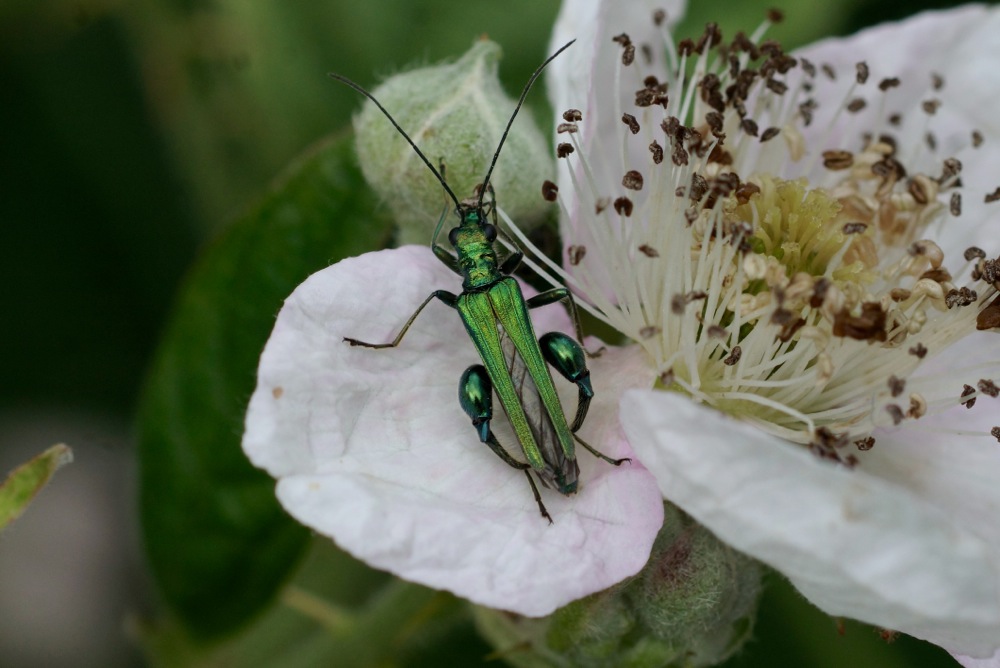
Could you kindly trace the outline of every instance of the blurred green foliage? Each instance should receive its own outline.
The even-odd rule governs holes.
[[[509,91],[516,91],[545,55],[557,3],[426,0],[309,3],[237,2],[230,0],[8,0],[0,9],[0,178],[0,241],[5,312],[0,335],[0,403],[10,409],[52,405],[125,417],[133,412],[143,374],[175,303],[179,308],[160,356],[144,414],[144,514],[157,583],[174,616],[143,628],[146,642],[167,665],[250,665],[266,654],[274,665],[313,665],[328,649],[333,635],[288,606],[262,610],[305,546],[305,534],[283,517],[267,494],[271,481],[238,458],[239,417],[253,384],[254,358],[282,296],[303,276],[346,254],[383,245],[384,227],[373,234],[355,224],[369,207],[375,220],[380,207],[372,200],[299,202],[327,218],[309,221],[302,245],[269,225],[283,218],[274,212],[295,200],[295,184],[316,174],[315,151],[268,191],[273,178],[317,140],[344,129],[361,100],[324,77],[331,69],[372,87],[380,77],[413,64],[457,56],[480,34],[487,34],[506,49],[500,75]],[[903,637],[889,646],[870,628],[848,623],[842,634],[834,624],[779,581],[767,590],[756,639],[730,666],[952,665],[941,651]],[[849,0],[834,3],[694,1],[680,32],[697,33],[707,20],[719,20],[724,33],[753,29],[770,5],[779,4],[787,19],[770,33],[789,47],[949,3]],[[405,599],[424,615],[425,644],[408,647],[401,665],[465,665],[486,653],[458,602],[404,586]],[[326,545],[314,545],[295,582],[336,601],[359,624],[396,585]],[[207,250],[178,299],[178,285],[200,246],[227,227],[233,228]],[[248,508],[267,508],[246,522],[233,522],[232,503],[248,488]],[[249,630],[207,650],[192,639],[234,630],[251,619]],[[203,440],[189,452],[182,449],[201,428],[227,450],[209,454]],[[233,356],[216,360],[222,368],[204,371],[213,348],[232,344]],[[342,140],[334,156],[350,179],[349,154]],[[310,186],[310,195],[341,177],[327,174]],[[252,566],[258,578],[249,585],[237,565]],[[197,550],[232,541],[202,561]],[[531,103],[541,119],[544,95],[535,94]],[[245,335],[232,339],[239,325],[248,323]],[[227,595],[229,605],[205,610]],[[161,440],[171,426],[174,440]]]

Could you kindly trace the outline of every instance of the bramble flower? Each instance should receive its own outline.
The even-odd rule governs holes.
[[[662,12],[648,6],[648,19],[629,21],[612,2],[565,2],[551,44],[576,36],[585,47],[554,63],[549,75],[551,99],[559,112],[560,177],[545,190],[561,207],[566,270],[551,264],[546,269],[568,283],[596,315],[636,343],[659,378],[653,387],[622,392],[620,419],[630,445],[657,478],[662,493],[730,545],[778,569],[824,611],[916,635],[958,652],[989,656],[1000,644],[1000,447],[995,399],[1000,368],[1000,235],[996,163],[1000,132],[989,101],[1000,88],[996,73],[1000,13],[978,6],[922,16],[786,54],[778,44],[739,34],[727,41],[712,24],[699,39],[673,44]]]
[[[428,307],[397,349],[351,349],[342,337],[388,342],[423,299],[435,289],[459,290],[459,280],[424,247],[405,247],[345,260],[310,277],[288,298],[262,356],[243,446],[251,459],[278,479],[277,495],[290,514],[376,567],[491,607],[536,617],[617,583],[643,568],[663,519],[662,498],[675,503],[726,543],[778,569],[821,609],[926,638],[958,653],[983,656],[996,651],[1000,632],[1000,456],[995,399],[1000,368],[1000,322],[997,178],[989,163],[1000,155],[1000,126],[990,112],[1000,48],[993,39],[1000,13],[978,7],[928,14],[787,54],[760,32],[727,40],[711,25],[700,39],[675,44],[669,30],[683,3],[564,2],[551,50],[576,37],[577,44],[552,63],[546,79],[558,119],[559,180],[542,191],[560,205],[565,262],[537,267],[571,286],[584,307],[632,341],[589,362],[597,395],[581,435],[611,457],[633,456],[633,463],[615,469],[581,451],[581,489],[572,498],[542,491],[554,524],[542,520],[522,474],[492,456],[457,405],[457,378],[478,359],[457,315],[438,303]],[[536,333],[572,330],[564,313],[552,306],[534,311]],[[512,432],[497,430],[500,441],[515,450]],[[574,406],[574,387],[565,383],[564,406]]]

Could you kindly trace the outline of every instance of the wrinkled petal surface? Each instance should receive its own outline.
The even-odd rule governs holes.
[[[580,450],[581,490],[570,498],[542,488],[542,498],[555,522],[551,525],[540,516],[524,474],[509,467],[484,446],[458,404],[458,381],[463,369],[479,360],[457,313],[435,299],[417,319],[398,348],[377,350],[349,346],[341,340],[347,336],[375,342],[390,341],[406,319],[434,289],[460,290],[460,282],[424,247],[406,247],[348,259],[310,276],[286,301],[261,359],[256,390],[250,402],[243,445],[252,461],[278,479],[277,496],[289,513],[367,563],[409,580],[449,591],[480,604],[532,616],[543,615],[575,599],[607,587],[640,570],[662,521],[662,500],[651,474],[636,463],[615,468]],[[590,364],[597,397],[580,435],[607,454],[618,458],[632,454],[617,422],[616,396],[601,388],[650,386],[653,377],[634,350],[609,350]],[[552,306],[534,311],[536,331],[572,331],[563,308]],[[494,424],[498,439],[514,454],[517,444],[497,405]],[[575,411],[576,387],[556,377],[566,405]]]
[[[852,471],[824,462],[806,451],[674,393],[633,390],[623,396],[621,420],[629,440],[641,460],[655,474],[663,494],[728,543],[783,572],[802,593],[827,613],[858,619],[927,639],[951,650],[986,656],[994,651],[1000,638],[1000,563],[996,528],[979,526],[980,515],[967,512],[958,487],[951,491],[952,504],[942,503],[936,489],[946,477],[958,483],[969,480],[968,495],[984,506],[982,514],[995,519],[1000,496],[994,483],[1000,474],[1000,454],[980,436],[981,444],[965,438],[936,444],[931,436],[918,443],[900,441],[891,446],[881,438],[872,452],[886,449],[885,460]],[[886,475],[882,462],[898,468]],[[967,457],[965,449],[975,449],[979,455]]]

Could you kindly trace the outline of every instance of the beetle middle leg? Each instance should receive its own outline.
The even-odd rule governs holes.
[[[489,446],[492,451],[511,467],[524,472],[531,487],[534,498],[541,514],[551,525],[553,521],[543,503],[535,482],[530,473],[531,468],[529,464],[515,460],[497,440],[490,426],[492,415],[492,382],[485,367],[481,365],[472,365],[463,372],[459,385],[459,400],[463,409],[471,419],[481,441]]]

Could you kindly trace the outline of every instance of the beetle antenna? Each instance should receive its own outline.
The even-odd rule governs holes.
[[[482,189],[479,196],[478,207],[482,206],[483,198],[489,184],[490,178],[498,159],[499,155],[513,123],[532,85],[548,64],[576,41],[575,38],[564,45],[549,57],[537,68],[528,81],[525,86],[500,140],[487,173],[484,179]]]
[[[329,77],[350,87],[362,94],[374,103],[381,112],[385,115],[395,128],[406,140],[419,157],[431,171],[454,202],[457,210],[461,208],[458,198],[450,188],[440,173],[433,165],[405,131],[401,127],[392,116],[374,96],[361,86],[353,81],[341,75],[334,73],[328,73]]]

